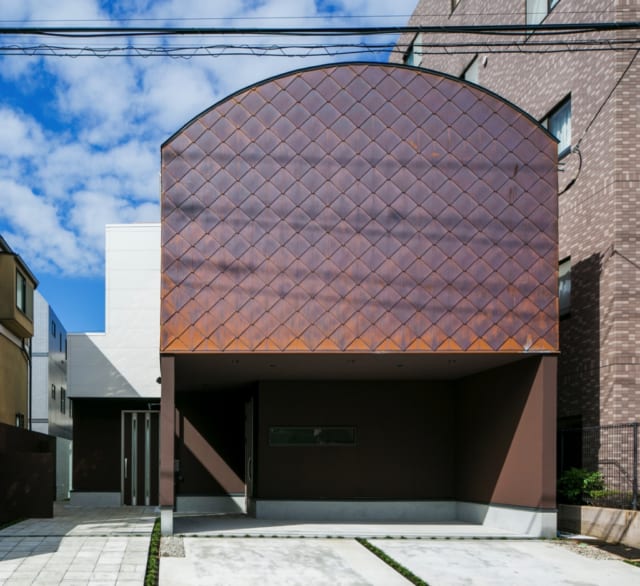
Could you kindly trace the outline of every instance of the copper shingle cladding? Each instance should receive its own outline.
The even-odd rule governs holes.
[[[385,64],[348,64],[296,71],[245,89],[204,112],[173,136],[162,148],[162,287],[161,352],[464,352],[556,351],[558,347],[557,300],[557,147],[555,141],[522,111],[479,88],[433,72]]]

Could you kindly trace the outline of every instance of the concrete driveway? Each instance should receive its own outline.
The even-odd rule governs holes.
[[[284,586],[362,586],[366,585],[385,586],[406,586],[410,583],[353,539],[296,538],[184,538],[185,558],[162,557],[160,563],[160,586],[175,586],[187,584],[191,586]]]
[[[583,553],[568,549],[563,543],[555,541],[522,540],[514,541],[493,540],[487,541],[465,540],[430,541],[401,540],[374,540],[370,542],[432,586],[604,586],[608,585],[625,586],[640,586],[640,569],[612,556],[605,556],[611,559],[595,559],[593,550],[601,553],[590,546],[584,546]]]
[[[177,538],[184,547],[184,557],[162,557],[160,564],[160,586],[176,586],[182,584],[193,586],[243,585],[280,586],[284,585],[327,586],[402,586],[410,583],[354,539],[248,537],[185,537]],[[370,539],[371,543],[432,586],[541,586],[601,586],[611,584],[618,586],[637,586],[640,582],[640,569],[615,558],[599,559],[573,551],[557,541],[522,540],[430,539]]]

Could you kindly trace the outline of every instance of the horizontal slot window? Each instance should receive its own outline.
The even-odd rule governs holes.
[[[308,426],[300,427],[288,426],[284,427],[269,427],[269,446],[344,446],[355,445],[356,441],[356,427],[314,427]]]

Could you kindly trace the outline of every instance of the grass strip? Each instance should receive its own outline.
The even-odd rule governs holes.
[[[356,541],[366,548],[378,557],[384,562],[416,586],[429,586],[426,582],[414,574],[408,569],[382,551],[367,540],[362,538],[356,538]]]
[[[159,566],[160,544],[161,535],[160,532],[160,520],[159,518],[155,520],[150,541],[147,564],[144,582],[144,586],[157,586],[159,578]]]

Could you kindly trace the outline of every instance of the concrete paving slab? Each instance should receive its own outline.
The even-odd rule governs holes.
[[[192,586],[255,586],[280,586],[284,584],[292,586],[407,586],[409,582],[354,540],[346,539],[332,539],[232,538],[228,539],[212,538],[188,538],[184,538],[185,558],[161,557],[160,562],[160,586],[174,586],[178,584],[188,584]]]
[[[148,507],[133,507],[92,509],[88,507],[74,507],[56,504],[53,519],[30,519],[0,530],[0,585],[14,586],[24,583],[51,586],[62,585],[66,586],[115,585],[120,581],[126,583],[137,577],[137,584],[143,584],[144,571],[131,572],[131,568],[146,568],[150,537],[156,515],[155,511]]]
[[[370,542],[432,586],[600,586],[612,584],[619,586],[638,586],[640,582],[640,569],[618,560],[592,559],[571,551],[552,541],[519,540],[515,541],[491,540],[434,540],[430,541],[408,540],[374,540]]]

